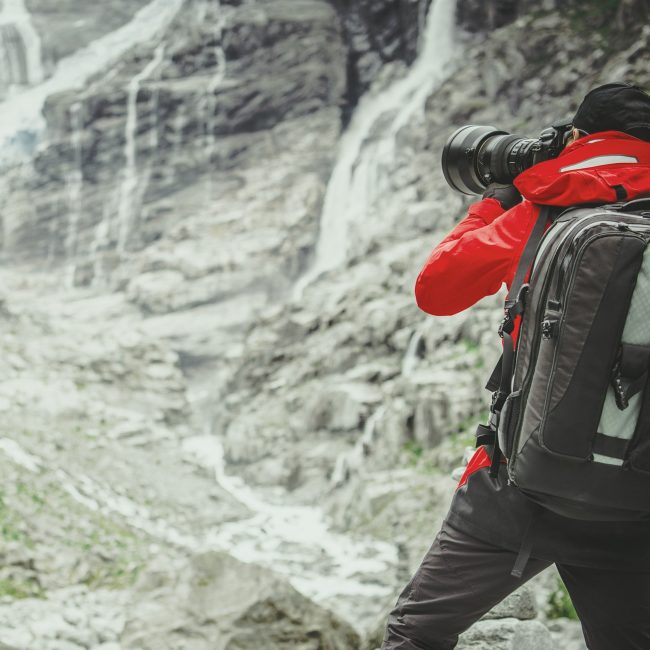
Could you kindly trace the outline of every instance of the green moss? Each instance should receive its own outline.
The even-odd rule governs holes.
[[[479,344],[475,341],[467,339],[462,339],[462,343],[465,348],[466,352],[477,352],[479,349]]]
[[[566,618],[579,621],[577,613],[574,607],[569,594],[562,580],[558,576],[556,590],[551,593],[549,597],[546,613],[549,619]]]
[[[44,596],[42,589],[36,583],[32,583],[10,579],[0,579],[0,598],[7,597],[14,599],[20,599],[38,597],[40,598]]]
[[[423,449],[421,445],[415,441],[407,441],[403,446],[404,452],[406,452],[408,459],[408,465],[416,465],[421,457],[423,453]]]
[[[600,37],[602,48],[606,51],[617,49],[615,41],[616,31],[616,23],[615,19],[619,4],[619,0],[574,0],[565,5],[565,12],[569,19],[569,24],[575,33],[583,37]]]
[[[92,589],[100,588],[120,590],[131,587],[135,582],[142,568],[142,564],[135,564],[126,560],[125,558],[121,558],[113,562],[94,567],[88,573],[82,582]]]
[[[426,457],[427,453],[420,444],[414,441],[409,441],[404,444],[403,449],[407,458],[406,462],[407,466],[414,468],[419,473],[430,475],[441,473],[440,469],[431,459]]]
[[[28,537],[23,531],[20,526],[22,521],[18,514],[7,506],[5,499],[5,493],[0,490],[0,536],[3,540],[8,541],[18,542],[30,547],[34,546]]]
[[[35,505],[41,506],[45,505],[45,500],[43,496],[26,483],[19,481],[16,485],[16,493],[21,496],[25,497],[32,501]]]

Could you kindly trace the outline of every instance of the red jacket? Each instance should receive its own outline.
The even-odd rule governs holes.
[[[609,131],[583,137],[565,148],[557,158],[533,166],[518,176],[513,182],[525,200],[505,212],[496,199],[485,199],[471,205],[467,214],[433,250],[416,280],[415,291],[417,305],[431,315],[452,315],[469,307],[485,296],[498,292],[503,282],[510,289],[520,256],[535,223],[539,209],[536,204],[568,206],[580,203],[617,202],[616,186],[623,186],[629,200],[650,194],[650,143],[616,131]],[[516,318],[512,336],[516,341],[520,319]]]

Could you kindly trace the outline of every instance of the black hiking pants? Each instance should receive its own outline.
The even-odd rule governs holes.
[[[401,594],[389,618],[381,650],[452,650],[457,644],[458,636],[518,587],[550,565],[550,561],[530,557],[521,579],[510,575],[517,554],[474,538],[452,527],[445,522],[418,569]],[[650,650],[650,572],[589,568],[557,564],[557,568],[568,590],[581,621],[587,645],[590,650]]]

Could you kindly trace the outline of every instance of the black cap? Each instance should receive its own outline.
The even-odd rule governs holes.
[[[573,126],[589,134],[611,130],[620,131],[650,142],[650,96],[640,87],[626,83],[610,83],[598,87],[590,91],[585,97],[578,109],[573,119]]]

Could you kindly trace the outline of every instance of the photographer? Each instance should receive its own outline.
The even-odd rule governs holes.
[[[650,646],[650,519],[635,521],[589,521],[565,517],[535,504],[508,480],[505,458],[490,472],[494,447],[488,444],[479,445],[459,482],[447,516],[432,545],[389,616],[382,650],[452,650],[461,634],[512,591],[555,562],[580,618],[587,645],[592,650],[648,650]],[[540,146],[500,139],[513,155],[504,158],[503,170],[513,172],[512,160],[533,156],[531,165],[511,175],[515,185],[506,185],[488,174],[446,175],[453,187],[472,192],[483,182],[483,199],[470,206],[467,216],[435,247],[416,281],[415,295],[420,309],[437,316],[456,314],[499,290],[504,282],[510,290],[526,244],[540,214],[540,206],[604,205],[650,195],[650,95],[630,84],[608,84],[592,90],[582,102],[556,152],[539,159]],[[511,336],[516,341],[521,319],[516,317]],[[491,153],[496,160],[503,152],[495,150]]]

